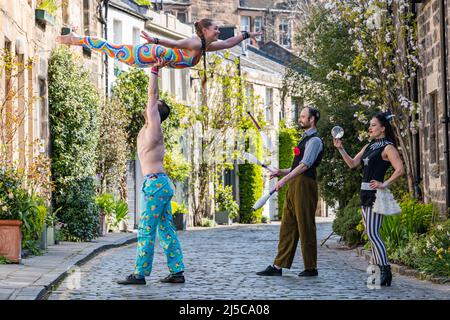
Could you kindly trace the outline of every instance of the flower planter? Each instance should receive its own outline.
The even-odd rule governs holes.
[[[22,222],[18,220],[0,220],[0,255],[3,256],[11,262],[20,263],[21,259],[21,242],[22,238],[21,229]]]
[[[119,231],[122,232],[127,232],[128,230],[128,223],[125,219],[119,222]]]
[[[230,225],[232,224],[232,220],[229,216],[229,212],[227,211],[219,211],[215,213],[215,222],[220,225]]]
[[[181,213],[182,214],[173,214],[173,220],[176,230],[186,230],[186,215]]]
[[[41,9],[35,9],[35,20],[45,25],[46,24],[55,25],[55,16],[54,16],[50,14],[45,10]]]
[[[55,231],[54,226],[49,226],[47,227],[46,236],[47,242],[47,246],[50,246],[55,245]]]
[[[47,250],[47,227],[45,222],[43,228],[43,229],[39,239],[40,243],[40,249],[43,250]]]
[[[106,215],[102,214],[100,214],[99,219],[100,219],[100,223],[99,228],[100,228],[99,233],[101,236],[106,236],[108,232],[107,217]]]

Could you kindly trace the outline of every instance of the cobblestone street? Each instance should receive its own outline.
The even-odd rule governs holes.
[[[355,250],[337,250],[319,246],[318,257],[319,278],[300,278],[296,275],[304,269],[298,250],[291,270],[283,270],[283,277],[260,277],[254,274],[272,263],[276,252],[279,228],[279,222],[265,225],[240,225],[228,227],[184,231],[179,233],[185,259],[186,271],[186,284],[164,284],[157,281],[167,275],[165,256],[161,247],[157,244],[154,262],[154,269],[145,286],[119,286],[116,281],[131,273],[135,258],[136,244],[109,250],[101,254],[84,265],[80,269],[80,286],[73,288],[74,277],[69,277],[49,296],[49,300],[72,299],[261,299],[444,299],[450,299],[450,286],[433,284],[432,283],[394,274],[392,287],[377,290],[368,288],[365,284],[368,274],[366,273],[367,263],[362,257],[358,257]],[[319,243],[331,233],[331,222],[319,222],[317,226]],[[330,243],[336,239],[331,237]]]

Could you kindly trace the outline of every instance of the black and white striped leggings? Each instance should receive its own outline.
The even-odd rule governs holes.
[[[372,258],[376,264],[381,265],[389,265],[387,257],[386,248],[384,243],[380,236],[380,229],[383,218],[383,215],[373,212],[372,207],[361,206],[362,214],[365,229],[368,237],[371,243],[372,253]]]

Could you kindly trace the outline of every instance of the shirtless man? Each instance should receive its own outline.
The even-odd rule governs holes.
[[[145,123],[137,138],[137,150],[142,172],[145,177],[141,192],[141,207],[142,211],[138,229],[137,255],[134,272],[124,280],[118,281],[118,284],[146,284],[145,276],[150,276],[153,261],[156,232],[158,231],[158,238],[167,258],[167,263],[170,275],[159,281],[173,283],[184,283],[184,268],[182,252],[173,222],[170,201],[173,195],[172,183],[165,172],[163,162],[165,151],[161,124],[169,115],[170,109],[165,102],[159,100],[158,83],[158,71],[163,62],[159,61],[157,66],[152,68],[149,81],[147,106],[144,112]]]

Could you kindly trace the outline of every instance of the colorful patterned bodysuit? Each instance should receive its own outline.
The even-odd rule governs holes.
[[[114,58],[131,66],[142,68],[151,67],[156,61],[157,56],[166,62],[168,67],[179,69],[193,67],[200,61],[201,53],[191,57],[185,49],[167,48],[160,45],[147,43],[134,46],[132,45],[123,45],[110,43],[103,39],[95,37],[80,37],[79,42],[83,47],[96,51],[104,52],[112,58]]]
[[[173,190],[171,186],[171,181],[165,173],[148,174],[143,183],[141,194],[141,208],[144,210],[141,214],[138,230],[137,254],[134,274],[138,275],[142,277],[150,275],[152,268],[156,230],[158,234],[159,241],[164,250],[167,260],[168,269],[172,273],[184,271],[183,257],[180,244],[174,226],[170,201],[173,195]]]

